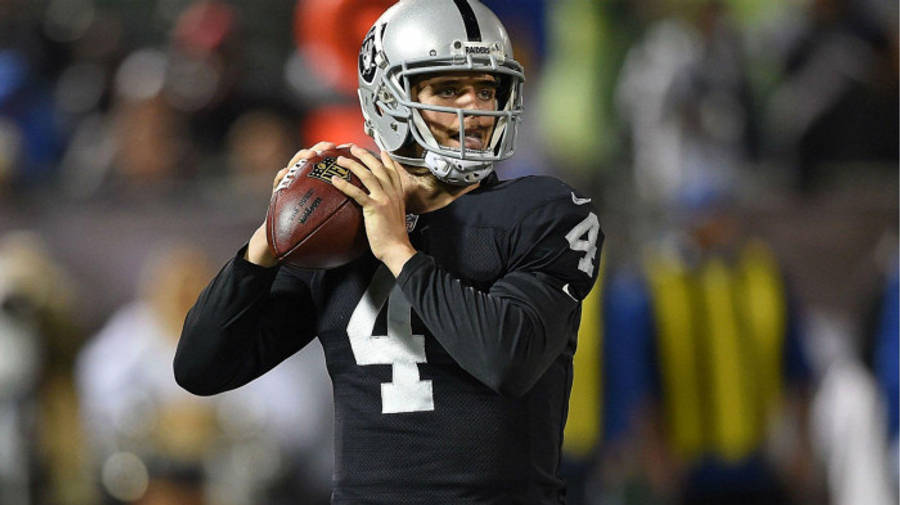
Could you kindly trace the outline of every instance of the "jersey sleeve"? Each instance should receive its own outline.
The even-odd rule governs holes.
[[[432,258],[420,252],[408,261],[398,277],[398,284],[413,307],[434,336],[460,366],[485,385],[502,394],[520,396],[528,392],[544,374],[554,360],[574,341],[580,318],[580,301],[589,291],[595,279],[600,236],[599,224],[595,225],[596,214],[586,208],[572,208],[571,202],[568,207],[554,205],[528,216],[529,222],[521,229],[511,229],[510,239],[522,243],[509,245],[513,253],[506,273],[486,291],[469,286],[438,265]]]
[[[260,376],[303,347],[315,337],[316,313],[310,287],[314,279],[312,272],[294,270],[286,268],[265,268],[246,261],[243,256],[246,245],[233,259],[229,261],[203,291],[187,315],[174,360],[175,380],[186,390],[199,395],[210,395],[237,388]]]
[[[509,242],[511,262],[509,266],[511,271],[542,272],[556,282],[557,287],[576,300],[583,300],[591,289],[598,275],[599,253],[604,238],[597,215],[588,199],[580,199],[572,193],[538,206],[525,216],[510,233]]]

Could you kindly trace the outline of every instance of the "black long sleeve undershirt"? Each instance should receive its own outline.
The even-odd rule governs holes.
[[[560,283],[547,274],[536,272],[513,272],[500,279],[486,292],[467,286],[439,267],[429,255],[419,252],[406,262],[398,278],[398,284],[416,312],[435,337],[460,366],[491,389],[505,395],[520,396],[530,390],[565,347],[577,327],[578,303],[564,292]]]
[[[211,395],[239,387],[260,376],[303,347],[315,337],[316,313],[310,292],[305,284],[290,277],[278,276],[279,268],[265,268],[243,260],[243,248],[217,275],[201,294],[186,318],[174,361],[175,380],[185,389],[197,395]]]

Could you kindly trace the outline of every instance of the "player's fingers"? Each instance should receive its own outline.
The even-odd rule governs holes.
[[[354,200],[361,206],[365,206],[369,204],[371,200],[367,194],[355,185],[335,175],[331,179],[332,184],[346,195]]]
[[[296,152],[294,156],[291,158],[287,164],[287,167],[292,167],[303,159],[308,157],[310,150],[306,149],[301,150]]]
[[[329,150],[334,148],[336,144],[326,141],[321,141],[309,148],[307,148],[297,151],[288,163],[288,167],[294,166],[302,160],[307,159],[313,156],[318,152]]]
[[[273,191],[285,176],[289,170],[291,168],[289,167],[285,167],[278,171],[273,181]]]
[[[337,159],[338,165],[348,169],[355,175],[356,175],[368,190],[370,194],[376,191],[382,191],[382,184],[373,174],[370,170],[355,160],[340,155]]]
[[[315,155],[316,151],[312,149],[302,149],[296,153],[291,159],[288,164],[288,168],[292,167]]]
[[[381,182],[383,186],[392,186],[393,182],[382,163],[370,152],[368,150],[355,145],[351,145],[351,153],[366,165],[374,176]]]
[[[399,190],[402,188],[400,175],[398,171],[402,169],[390,156],[386,151],[381,151],[380,156],[386,172],[390,178],[395,188]]]
[[[333,149],[337,146],[333,142],[321,141],[312,146],[311,150],[320,152]]]

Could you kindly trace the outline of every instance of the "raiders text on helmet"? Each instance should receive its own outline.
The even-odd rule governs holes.
[[[367,33],[359,53],[359,95],[367,134],[373,137],[379,147],[403,164],[427,167],[438,179],[452,184],[465,185],[475,183],[491,173],[495,162],[512,156],[521,113],[524,78],[522,66],[513,59],[512,47],[505,29],[495,15],[478,0],[401,0],[382,15]],[[495,75],[501,82],[497,97],[499,110],[489,111],[427,105],[417,102],[411,94],[411,80],[416,77],[449,72],[483,72]],[[452,148],[438,144],[420,115],[422,110],[452,113],[458,117],[460,148]],[[465,149],[465,117],[494,116],[496,120],[492,136],[486,150]],[[425,149],[422,157],[400,155],[397,151],[414,143]]]

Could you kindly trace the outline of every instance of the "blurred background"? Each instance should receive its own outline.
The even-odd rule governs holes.
[[[897,504],[898,474],[898,5],[892,0],[484,0],[504,20],[527,72],[526,113],[518,154],[499,168],[501,178],[551,173],[593,197],[606,235],[602,279],[585,304],[562,468],[572,504]],[[0,0],[0,505],[328,503],[332,459],[330,384],[317,343],[245,388],[211,398],[195,398],[175,386],[170,365],[184,315],[201,288],[263,221],[274,174],[299,149],[320,140],[367,144],[355,95],[357,46],[389,0]]]

